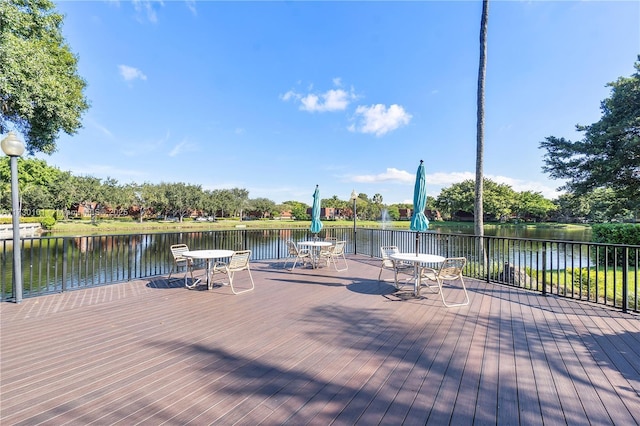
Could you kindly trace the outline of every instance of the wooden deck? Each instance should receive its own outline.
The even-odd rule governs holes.
[[[22,304],[0,303],[1,330],[0,424],[5,425],[219,424],[316,425],[483,424],[606,424],[631,425],[640,423],[640,317],[593,305],[467,279],[472,304],[459,308],[445,308],[438,296],[424,291],[425,298],[415,299],[402,292],[394,294],[392,285],[377,282],[379,260],[351,256],[348,271],[338,272],[331,269],[284,271],[280,262],[252,262],[256,290],[236,297],[226,285],[209,291],[187,290],[161,277],[24,300]]]

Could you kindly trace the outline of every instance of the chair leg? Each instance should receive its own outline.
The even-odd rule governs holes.
[[[291,258],[290,256],[286,258],[284,263],[283,265],[283,269],[287,269],[286,266],[289,262]],[[295,262],[296,264],[295,259],[293,264],[292,271],[295,266]]]
[[[446,302],[444,295],[443,289],[443,285],[444,281],[442,280],[438,280],[438,284],[440,289],[440,292],[443,303],[446,307],[455,307],[468,305],[470,301],[468,293],[465,285],[462,276],[459,276],[460,280],[465,296],[465,301],[460,303],[453,303],[451,304]]]
[[[246,269],[249,275],[251,286],[250,288],[238,291],[236,291],[233,285],[233,280],[235,273],[236,272],[230,272],[229,275],[229,282],[232,292],[236,295],[244,293],[250,291],[254,290],[255,286],[251,272],[248,266]]]
[[[424,270],[427,269],[433,271],[433,274],[437,274],[437,271],[435,271],[431,268],[423,267],[419,269],[420,285],[422,288],[424,280],[433,282],[435,279],[427,277],[424,275]],[[436,294],[441,291],[440,282],[436,275],[435,278],[436,285],[431,285],[428,283],[424,283],[424,287],[428,288],[432,293]]]
[[[329,263],[329,260],[333,261],[334,266],[337,272],[338,271],[343,271],[348,270],[348,264],[344,255],[340,256],[343,258],[345,264],[345,268],[341,269],[338,269],[337,263],[335,257],[341,257],[339,256],[333,256],[329,257],[328,261]],[[327,266],[329,266],[328,263]]]

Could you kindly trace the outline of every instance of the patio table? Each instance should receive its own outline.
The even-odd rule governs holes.
[[[414,296],[418,297],[420,294],[420,273],[419,269],[421,264],[430,263],[441,263],[446,259],[443,257],[438,255],[419,253],[411,252],[413,253],[394,253],[389,256],[391,259],[401,261],[412,262],[415,268],[414,273]]]
[[[319,252],[322,247],[328,247],[333,245],[333,243],[329,241],[304,241],[298,242],[298,246],[310,247],[310,250],[313,268],[317,268],[318,264]]]
[[[211,263],[212,260],[228,258],[234,254],[234,251],[230,250],[225,250],[215,249],[213,250],[192,250],[184,252],[183,256],[193,259],[202,259],[206,260],[206,279],[207,289],[211,289],[211,277],[210,279]],[[201,280],[199,277],[193,284],[189,285],[187,283],[187,278],[185,273],[185,288],[191,289],[195,288]]]

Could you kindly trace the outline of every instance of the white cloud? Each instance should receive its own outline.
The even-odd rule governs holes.
[[[406,112],[402,106],[395,104],[388,107],[382,104],[367,106],[358,106],[355,113],[357,123],[354,123],[348,130],[363,133],[372,133],[377,136],[381,136],[389,132],[409,123],[412,117],[409,113]]]
[[[183,140],[183,141],[179,143],[170,151],[168,155],[171,157],[174,157],[182,153],[195,151],[196,149],[195,145],[192,144],[185,140]]]
[[[529,191],[541,193],[545,198],[554,199],[564,192],[558,191],[555,186],[550,186],[542,182],[530,181],[502,176],[496,176],[486,175],[485,177],[497,183],[509,185],[514,191],[518,192]],[[561,185],[559,182],[557,186]]]
[[[345,110],[351,102],[357,98],[352,87],[349,91],[340,88],[330,89],[322,93],[313,93],[313,85],[310,85],[308,89],[309,93],[301,93],[291,90],[280,97],[285,101],[294,101],[300,103],[299,109],[304,111],[313,112],[326,112],[341,111]],[[338,87],[342,86],[341,78],[333,78],[334,85]]]
[[[146,80],[147,76],[143,72],[136,68],[125,65],[119,65],[118,67],[121,75],[125,81],[132,81],[137,79]]]
[[[108,128],[89,117],[87,120],[90,123],[98,130],[106,136],[110,138],[114,137],[112,133]]]
[[[153,23],[157,23],[157,15],[154,9],[154,4],[158,5],[163,6],[164,4],[162,0],[133,0],[132,3],[136,12],[140,13],[144,13],[149,21]]]
[[[475,173],[469,172],[456,172],[446,173],[439,172],[435,173],[426,175],[426,179],[428,184],[438,185],[443,186],[449,186],[455,183],[459,183],[466,180],[475,180]]]
[[[305,111],[314,112],[337,111],[341,111],[346,109],[351,101],[355,98],[354,94],[341,89],[331,89],[319,95],[311,94],[304,96],[300,99],[301,104],[300,109]]]
[[[194,16],[197,16],[196,1],[197,0],[185,0],[185,3],[187,7]]]
[[[554,199],[558,197],[561,193],[553,187],[538,181],[532,181],[493,175],[485,175],[485,178],[489,179],[497,183],[509,185],[515,192],[531,191],[541,193],[545,198]],[[387,168],[385,172],[373,175],[360,175],[352,176],[349,180],[353,182],[369,184],[373,184],[385,182],[388,183],[408,184],[412,185],[415,181],[415,172],[410,172],[393,168]],[[462,182],[466,180],[475,180],[475,172],[466,171],[464,172],[446,172],[426,173],[427,186],[437,188],[436,196],[442,188],[447,188],[454,184]]]
[[[352,179],[354,182],[365,183],[389,182],[390,181],[404,183],[409,183],[415,181],[415,174],[410,173],[406,171],[401,170],[394,168],[387,168],[385,172],[375,175],[366,175],[354,176]]]
[[[394,168],[387,168],[385,172],[375,175],[362,175],[352,177],[353,182],[366,183],[390,182],[405,183],[409,183],[414,184],[416,173]],[[461,182],[470,179],[475,179],[475,174],[470,172],[457,172],[447,173],[437,172],[439,173],[428,174],[426,175],[427,185],[449,186],[452,184]]]

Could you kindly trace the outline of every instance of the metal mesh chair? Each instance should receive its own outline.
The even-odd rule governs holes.
[[[324,251],[320,251],[320,260],[325,260],[328,267],[330,263],[333,263],[336,271],[344,271],[348,269],[348,263],[347,263],[344,251],[346,243],[346,241],[337,241],[333,246],[327,246],[328,250]],[[342,258],[344,263],[344,268],[340,269],[338,268],[337,261],[338,258]]]
[[[176,273],[180,267],[185,267],[185,272],[184,279],[186,284],[187,273],[190,273],[192,281],[194,279],[193,274],[193,260],[184,256],[182,254],[190,249],[186,244],[176,244],[170,246],[170,250],[173,257],[173,264],[167,280],[169,282],[171,281],[171,277],[175,269]]]
[[[293,258],[293,264],[291,268],[292,272],[299,260],[304,264],[312,262],[310,250],[303,249],[299,249],[295,242],[288,240],[286,243],[289,255],[289,256],[285,261],[283,268],[287,269],[286,268],[287,263]]]
[[[423,279],[437,283],[437,287],[436,291],[440,293],[443,303],[447,307],[452,307],[468,305],[469,303],[469,298],[465,283],[462,275],[464,267],[466,263],[466,258],[462,257],[457,258],[446,258],[442,263],[438,270],[426,267],[421,268],[420,277],[420,282],[422,286]],[[459,280],[460,281],[465,297],[465,301],[460,303],[448,303],[445,299],[443,291],[443,286],[444,282],[454,282]],[[426,283],[425,286],[429,288],[436,287]]]
[[[382,260],[381,267],[379,273],[378,281],[381,281],[381,276],[384,269],[391,270],[394,272],[394,283],[396,288],[400,287],[398,280],[398,273],[404,273],[413,275],[415,271],[415,268],[413,264],[408,262],[396,261],[390,258],[391,255],[400,252],[397,246],[382,246],[380,248]]]
[[[219,272],[227,275],[232,292],[237,295],[243,293],[254,290],[255,286],[250,269],[249,262],[251,254],[251,250],[246,250],[242,251],[236,251],[231,257],[228,263],[217,262],[213,269],[213,274]],[[244,271],[245,269],[248,273],[251,285],[249,288],[245,288],[237,291],[233,284],[235,273],[237,272]]]

